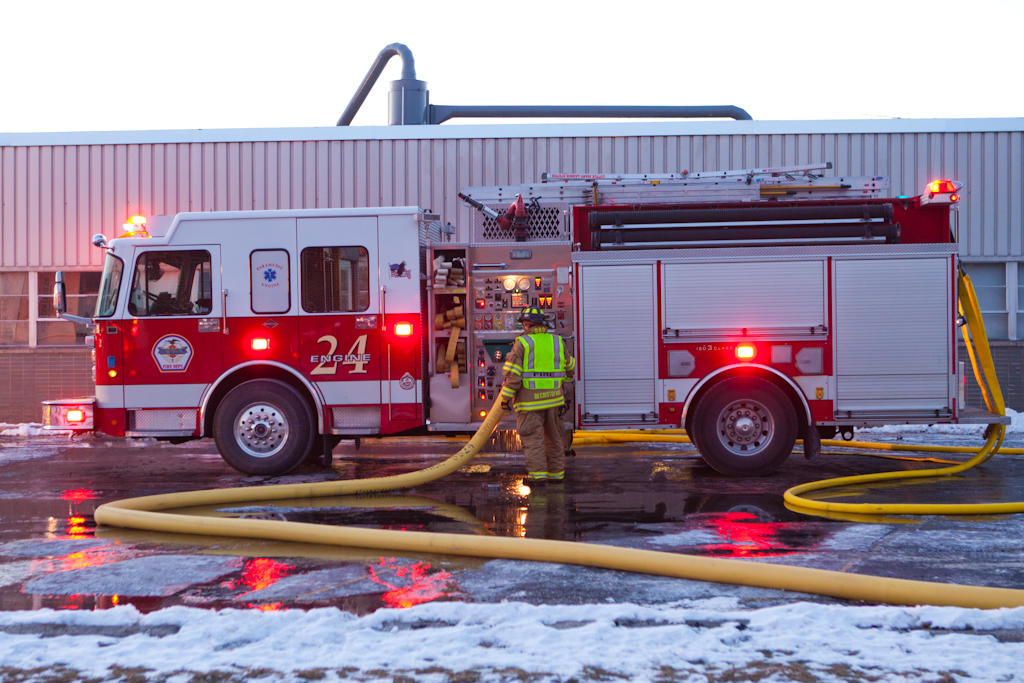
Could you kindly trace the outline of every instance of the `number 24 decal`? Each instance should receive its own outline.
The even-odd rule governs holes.
[[[324,335],[318,339],[317,343],[326,343],[330,345],[326,355],[312,355],[310,362],[319,364],[309,373],[313,375],[336,375],[338,370],[338,365],[350,365],[354,367],[349,370],[349,374],[364,374],[368,372],[364,366],[371,361],[371,354],[365,353],[367,334],[358,337],[346,354],[335,354],[338,344],[337,338],[331,335]]]

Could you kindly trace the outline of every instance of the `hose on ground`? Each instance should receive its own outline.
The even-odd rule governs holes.
[[[99,524],[152,531],[271,540],[478,557],[554,562],[689,579],[802,592],[847,599],[896,604],[926,604],[984,608],[1024,606],[1024,590],[945,584],[851,574],[832,571],[562,541],[340,527],[286,521],[186,516],[165,511],[204,505],[220,505],[308,497],[355,495],[418,485],[457,470],[476,453],[489,437],[504,412],[497,400],[480,429],[456,455],[430,468],[413,473],[363,480],[200,491],[157,495],[106,503],[96,510],[95,517]]]
[[[94,514],[98,524],[153,531],[312,543],[330,545],[491,558],[553,562],[697,580],[810,593],[846,599],[905,605],[924,604],[981,608],[1024,606],[1024,590],[948,584],[852,574],[841,572],[563,541],[354,528],[271,520],[186,516],[165,511],[198,506],[221,506],[234,503],[330,496],[355,495],[411,487],[431,481],[461,468],[487,441],[504,413],[498,399],[478,430],[457,454],[427,469],[407,474],[360,480],[185,492],[128,499],[101,505]],[[812,501],[799,497],[799,493],[866,481],[960,472],[989,457],[999,447],[1005,430],[1001,426],[992,430],[984,447],[968,463],[944,470],[844,478],[814,483],[786,491],[787,501],[822,505],[827,512],[842,504]],[[1001,414],[1004,410],[993,367],[987,397]],[[979,358],[988,376],[991,363],[983,328],[976,335],[986,348]],[[917,514],[951,514],[942,510],[950,506],[926,506],[928,511]],[[872,506],[876,515],[906,506]],[[688,441],[682,434],[665,434],[664,439]],[[622,436],[635,440],[651,440],[631,434]]]
[[[945,468],[891,472],[836,478],[808,483],[791,488],[783,494],[788,508],[799,511],[867,515],[948,515],[1024,513],[1024,502],[959,504],[849,503],[810,499],[804,494],[844,486],[887,481],[951,476],[965,471],[987,460],[1000,449],[1006,430],[1004,425],[990,425],[985,443],[975,456],[966,462]],[[966,273],[961,273],[959,280],[960,310],[967,322],[963,336],[977,381],[989,411],[1001,416],[1005,414],[1005,404],[998,381],[978,301],[970,279]],[[895,445],[887,444],[889,450],[896,450]],[[941,447],[929,447],[932,452]]]

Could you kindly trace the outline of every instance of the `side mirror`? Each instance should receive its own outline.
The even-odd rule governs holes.
[[[102,234],[95,234],[92,238],[92,243],[95,247],[102,248],[107,248],[107,242],[105,236]]]
[[[57,313],[61,314],[66,312],[66,290],[64,280],[64,275],[62,271],[58,271],[56,274],[53,292],[53,306]]]

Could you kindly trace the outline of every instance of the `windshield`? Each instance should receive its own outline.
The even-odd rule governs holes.
[[[118,295],[121,283],[124,264],[122,260],[108,252],[107,252],[100,284],[95,317],[108,317],[114,314],[118,299]]]

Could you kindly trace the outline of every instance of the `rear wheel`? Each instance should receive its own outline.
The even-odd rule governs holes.
[[[711,388],[698,402],[693,419],[693,440],[705,461],[717,471],[730,476],[763,476],[775,471],[788,457],[794,447],[797,434],[797,419],[792,405],[782,390],[767,380],[754,377],[736,377],[725,380]]]
[[[214,438],[219,451],[226,462],[240,472],[252,475],[272,476],[286,473],[302,462],[310,451],[315,431],[312,412],[303,397],[292,386],[277,380],[265,379],[246,382],[231,390],[217,408],[214,419]]]

